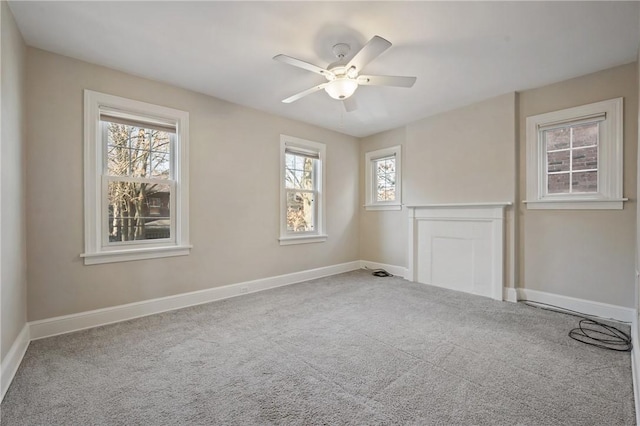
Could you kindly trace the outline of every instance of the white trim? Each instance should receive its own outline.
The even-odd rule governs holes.
[[[26,323],[14,341],[9,351],[6,355],[0,367],[0,402],[2,401],[22,361],[30,342],[30,328],[29,323]]]
[[[508,287],[504,287],[503,290],[503,301],[511,302],[513,303],[517,303],[518,299],[517,290],[516,288]]]
[[[486,207],[505,207],[510,206],[514,203],[506,201],[507,202],[492,202],[482,203],[478,202],[474,203],[457,203],[435,204],[409,205],[405,206],[410,209],[421,208],[463,208]]]
[[[280,232],[279,239],[280,245],[286,245],[323,242],[327,239],[325,210],[326,202],[326,145],[322,143],[310,141],[286,135],[280,134],[280,171],[279,175],[280,199]],[[315,169],[315,180],[316,188],[312,191],[301,191],[304,192],[317,192],[315,207],[315,229],[311,232],[296,234],[297,233],[287,231],[286,214],[286,207],[287,189],[285,184],[286,176],[286,172],[285,168],[286,162],[285,157],[289,147],[294,151],[299,150],[303,152],[316,153],[318,157]]]
[[[126,250],[112,250],[99,253],[88,253],[79,255],[84,258],[84,264],[89,265],[138,260],[178,256],[189,255],[192,246],[170,246],[160,247],[138,248]]]
[[[402,145],[397,145],[365,153],[365,209],[369,211],[386,210],[401,210],[402,206]],[[396,175],[395,184],[395,191],[396,199],[392,201],[385,201],[377,202],[375,195],[376,191],[374,175],[373,162],[384,158],[395,157],[395,171]]]
[[[517,288],[518,301],[527,301],[544,303],[566,309],[575,311],[589,315],[631,323],[633,322],[636,315],[636,309],[625,307],[566,296],[534,290],[522,288]]]
[[[84,260],[85,265],[183,255],[188,255],[190,247],[189,238],[189,170],[188,166],[189,142],[189,113],[184,111],[84,89],[84,218],[85,248],[84,253],[80,255]],[[136,245],[140,250],[121,249],[108,247],[105,243],[103,214],[105,210],[104,204],[103,159],[106,151],[101,141],[100,111],[105,108],[114,111],[147,117],[151,120],[170,123],[176,127],[176,137],[172,139],[172,179],[166,184],[174,184],[171,200],[171,224],[173,233],[169,242],[153,242],[155,248],[164,248],[157,251],[148,247],[149,241]]]
[[[314,243],[323,242],[327,240],[328,236],[326,235],[312,235],[291,236],[283,237],[279,238],[280,245],[290,245],[310,243]]]
[[[369,205],[371,204],[366,204],[363,206],[366,210],[370,211],[374,211],[393,210],[402,210],[402,204],[377,204]]]
[[[526,118],[526,209],[622,209],[623,193],[623,97],[612,99],[532,116]],[[546,186],[547,172],[546,152],[542,133],[545,128],[562,126],[570,122],[582,122],[587,117],[601,115],[607,118],[600,122],[600,136],[598,152],[598,193],[547,194]],[[606,201],[605,203],[596,203],[597,200]]]
[[[634,314],[634,319],[631,326],[632,346],[631,357],[632,373],[632,377],[636,418],[636,424],[640,426],[640,388],[639,390],[640,382],[640,351],[639,344],[638,316]]]
[[[360,261],[354,261],[345,263],[250,281],[165,297],[62,316],[30,322],[32,340],[63,334],[146,316],[242,295],[319,278],[360,269]]]
[[[523,200],[523,203],[527,205],[527,209],[533,210],[554,209],[571,210],[580,209],[603,210],[622,210],[624,202],[628,201],[628,198],[622,198],[620,199],[609,199],[605,200],[601,199],[573,199],[553,200]]]
[[[404,267],[376,262],[368,261],[364,260],[360,260],[360,269],[383,269],[395,276],[401,277],[407,280],[408,273],[408,269]]]
[[[421,224],[428,222],[440,223],[447,222],[459,222],[468,226],[475,225],[489,226],[489,236],[482,241],[490,246],[490,251],[482,261],[487,263],[490,271],[490,279],[478,286],[479,280],[474,276],[472,283],[464,283],[474,286],[473,294],[483,295],[498,300],[503,300],[505,250],[504,237],[505,207],[511,204],[509,201],[502,203],[473,203],[437,204],[418,206],[407,206],[409,219],[408,234],[408,268],[407,279],[416,282],[439,286],[439,283],[433,281],[431,274],[433,257],[428,248],[424,250],[427,254],[419,253],[419,239]],[[474,250],[472,257],[476,257],[483,252]],[[475,241],[475,238],[468,238],[469,241]],[[426,274],[423,278],[419,278],[422,273]],[[460,239],[457,234],[453,239]]]

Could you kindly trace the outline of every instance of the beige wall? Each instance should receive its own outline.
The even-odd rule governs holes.
[[[520,96],[520,190],[524,195],[526,182],[525,133],[525,119],[529,116],[618,97],[624,97],[624,196],[630,199],[621,211],[528,210],[520,204],[521,223],[520,246],[521,266],[519,278],[521,285],[525,288],[622,306],[634,307],[634,277],[637,193],[636,188],[638,104],[638,97],[636,64],[633,63],[547,86],[522,92]]]
[[[364,170],[364,152],[399,144],[403,144],[403,204],[408,205],[451,203],[497,202],[514,202],[516,189],[515,94],[511,93],[458,109],[420,120],[404,127],[362,139],[361,145],[361,170]],[[366,211],[362,208],[360,235],[362,259],[407,267],[408,228],[407,211]],[[507,251],[509,259],[513,260],[513,208],[507,208]],[[512,285],[510,277],[514,268],[510,261],[506,271],[507,283]],[[364,188],[364,176],[361,172],[361,184]]]
[[[1,45],[0,49],[1,79],[1,135],[0,166],[1,170],[0,187],[0,253],[1,257],[0,268],[1,337],[0,344],[0,360],[4,359],[11,346],[26,323],[26,286],[25,203],[25,170],[24,157],[25,135],[25,109],[24,82],[26,48],[7,3],[3,0],[0,5],[1,25]]]
[[[516,94],[509,94],[418,121],[401,128],[365,138],[361,141],[361,171],[365,152],[401,143],[403,147],[403,202],[408,205],[414,204],[517,201],[517,216],[513,208],[507,209],[506,242],[508,261],[505,269],[506,285],[628,307],[635,307],[634,276],[635,272],[638,108],[638,73],[634,63]],[[622,211],[527,210],[521,202],[525,190],[526,168],[524,123],[528,116],[621,96],[625,98],[624,137],[624,194],[629,200]],[[367,211],[361,210],[360,243],[361,258],[367,260],[407,267],[407,212]],[[362,173],[359,181],[364,188]]]
[[[378,262],[396,266],[407,266],[406,262],[408,245],[407,240],[407,209],[386,211],[366,211],[363,206],[365,202],[365,166],[364,159],[366,152],[402,144],[402,162],[406,161],[406,127],[401,127],[396,129],[378,134],[362,139],[360,146],[360,197],[360,258],[367,261]],[[406,191],[403,187],[403,203]],[[403,183],[407,174],[403,172]]]
[[[28,207],[28,318],[35,320],[192,291],[351,261],[358,260],[358,140],[338,133],[260,112],[200,94],[35,49],[29,47],[27,104],[29,120],[28,147]],[[83,249],[83,92],[84,88],[188,111],[190,115],[190,217],[192,252],[190,256],[90,266],[84,266],[79,256]],[[326,203],[328,240],[323,243],[279,246],[279,146],[281,133],[327,144],[327,172]]]
[[[407,140],[404,187],[406,191],[405,204],[488,202],[514,201],[515,181],[515,143],[514,116],[515,94],[511,93],[421,120],[407,126]]]
[[[517,94],[513,93],[424,119],[362,140],[246,108],[199,94],[31,48],[27,50],[28,174],[28,319],[35,320],[361,259],[407,267],[407,211],[364,211],[364,152],[400,144],[403,148],[403,203],[409,205],[436,203],[517,202],[524,191],[525,168],[523,124],[526,116],[624,95],[625,99],[625,196],[631,198],[623,211],[526,211],[520,204],[518,217],[507,208],[507,251],[506,284],[624,306],[633,306],[633,288],[636,206],[637,73],[635,63]],[[191,239],[194,246],[192,256],[91,266],[84,266],[78,255],[83,251],[82,114],[82,92],[85,88],[185,110],[191,113]],[[278,146],[281,133],[328,144],[327,214],[329,239],[326,243],[279,247],[278,242]]]

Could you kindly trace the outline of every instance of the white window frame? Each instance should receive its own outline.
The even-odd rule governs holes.
[[[189,197],[188,152],[189,116],[188,112],[93,91],[84,90],[84,174],[85,252],[80,255],[84,260],[84,264],[88,265],[186,255],[190,253],[191,246],[189,242]],[[172,181],[167,183],[172,186],[171,213],[171,239],[131,241],[124,244],[109,244],[104,217],[107,211],[107,179],[104,174],[106,153],[104,126],[100,126],[100,112],[106,110],[119,114],[143,117],[150,122],[166,123],[176,127],[176,134],[172,141],[173,146],[171,159]],[[131,181],[137,178],[126,178]]]
[[[365,153],[365,207],[366,210],[402,210],[402,149],[401,145],[391,147],[372,151]],[[376,195],[377,189],[376,184],[374,163],[378,160],[395,156],[396,176],[395,191],[396,195],[396,199],[392,201],[376,201]]]
[[[328,237],[325,230],[325,193],[324,189],[326,186],[326,145],[322,143],[310,141],[286,135],[280,135],[280,142],[280,234],[279,241],[280,245],[286,245],[324,242]],[[286,220],[287,204],[287,190],[285,182],[286,177],[285,168],[285,157],[287,148],[294,150],[298,149],[303,151],[317,153],[318,157],[315,172],[315,179],[317,195],[316,204],[316,211],[314,231],[301,233],[288,232]]]
[[[526,122],[526,182],[527,198],[524,202],[528,209],[591,209],[595,210],[612,209],[622,209],[627,198],[623,198],[623,98],[618,98],[527,117]],[[599,120],[598,163],[598,191],[594,193],[547,194],[547,164],[544,131],[555,128]]]

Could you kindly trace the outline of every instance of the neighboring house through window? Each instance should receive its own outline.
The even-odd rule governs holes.
[[[527,198],[526,202],[529,209],[621,209],[624,199],[622,198],[623,138],[623,98],[609,100],[529,117],[527,119]]]
[[[85,95],[85,240],[85,264],[103,263],[189,254],[188,228],[188,116],[186,112],[86,90]]]
[[[327,237],[324,230],[324,195],[325,157],[326,148],[324,144],[305,140],[281,134],[280,153],[281,161],[280,165],[281,199],[281,228],[279,241],[281,245],[320,242],[325,241]]]
[[[367,152],[365,156],[366,170],[365,183],[366,195],[365,208],[368,210],[401,210],[401,146],[395,146],[393,147]]]

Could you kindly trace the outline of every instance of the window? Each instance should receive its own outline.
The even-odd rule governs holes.
[[[365,208],[368,210],[401,210],[401,146],[392,147],[366,153],[365,157],[366,171],[365,183],[367,192]]]
[[[189,254],[188,231],[188,113],[182,111],[85,90],[85,252],[82,256],[86,265]]]
[[[622,209],[622,203],[627,200],[622,197],[623,137],[622,121],[623,113],[623,98],[610,100],[529,117],[526,119],[527,133],[527,209]]]
[[[281,222],[280,245],[320,242],[325,241],[327,237],[324,232],[324,195],[325,145],[288,136],[281,135],[281,172],[280,176],[281,188]]]

